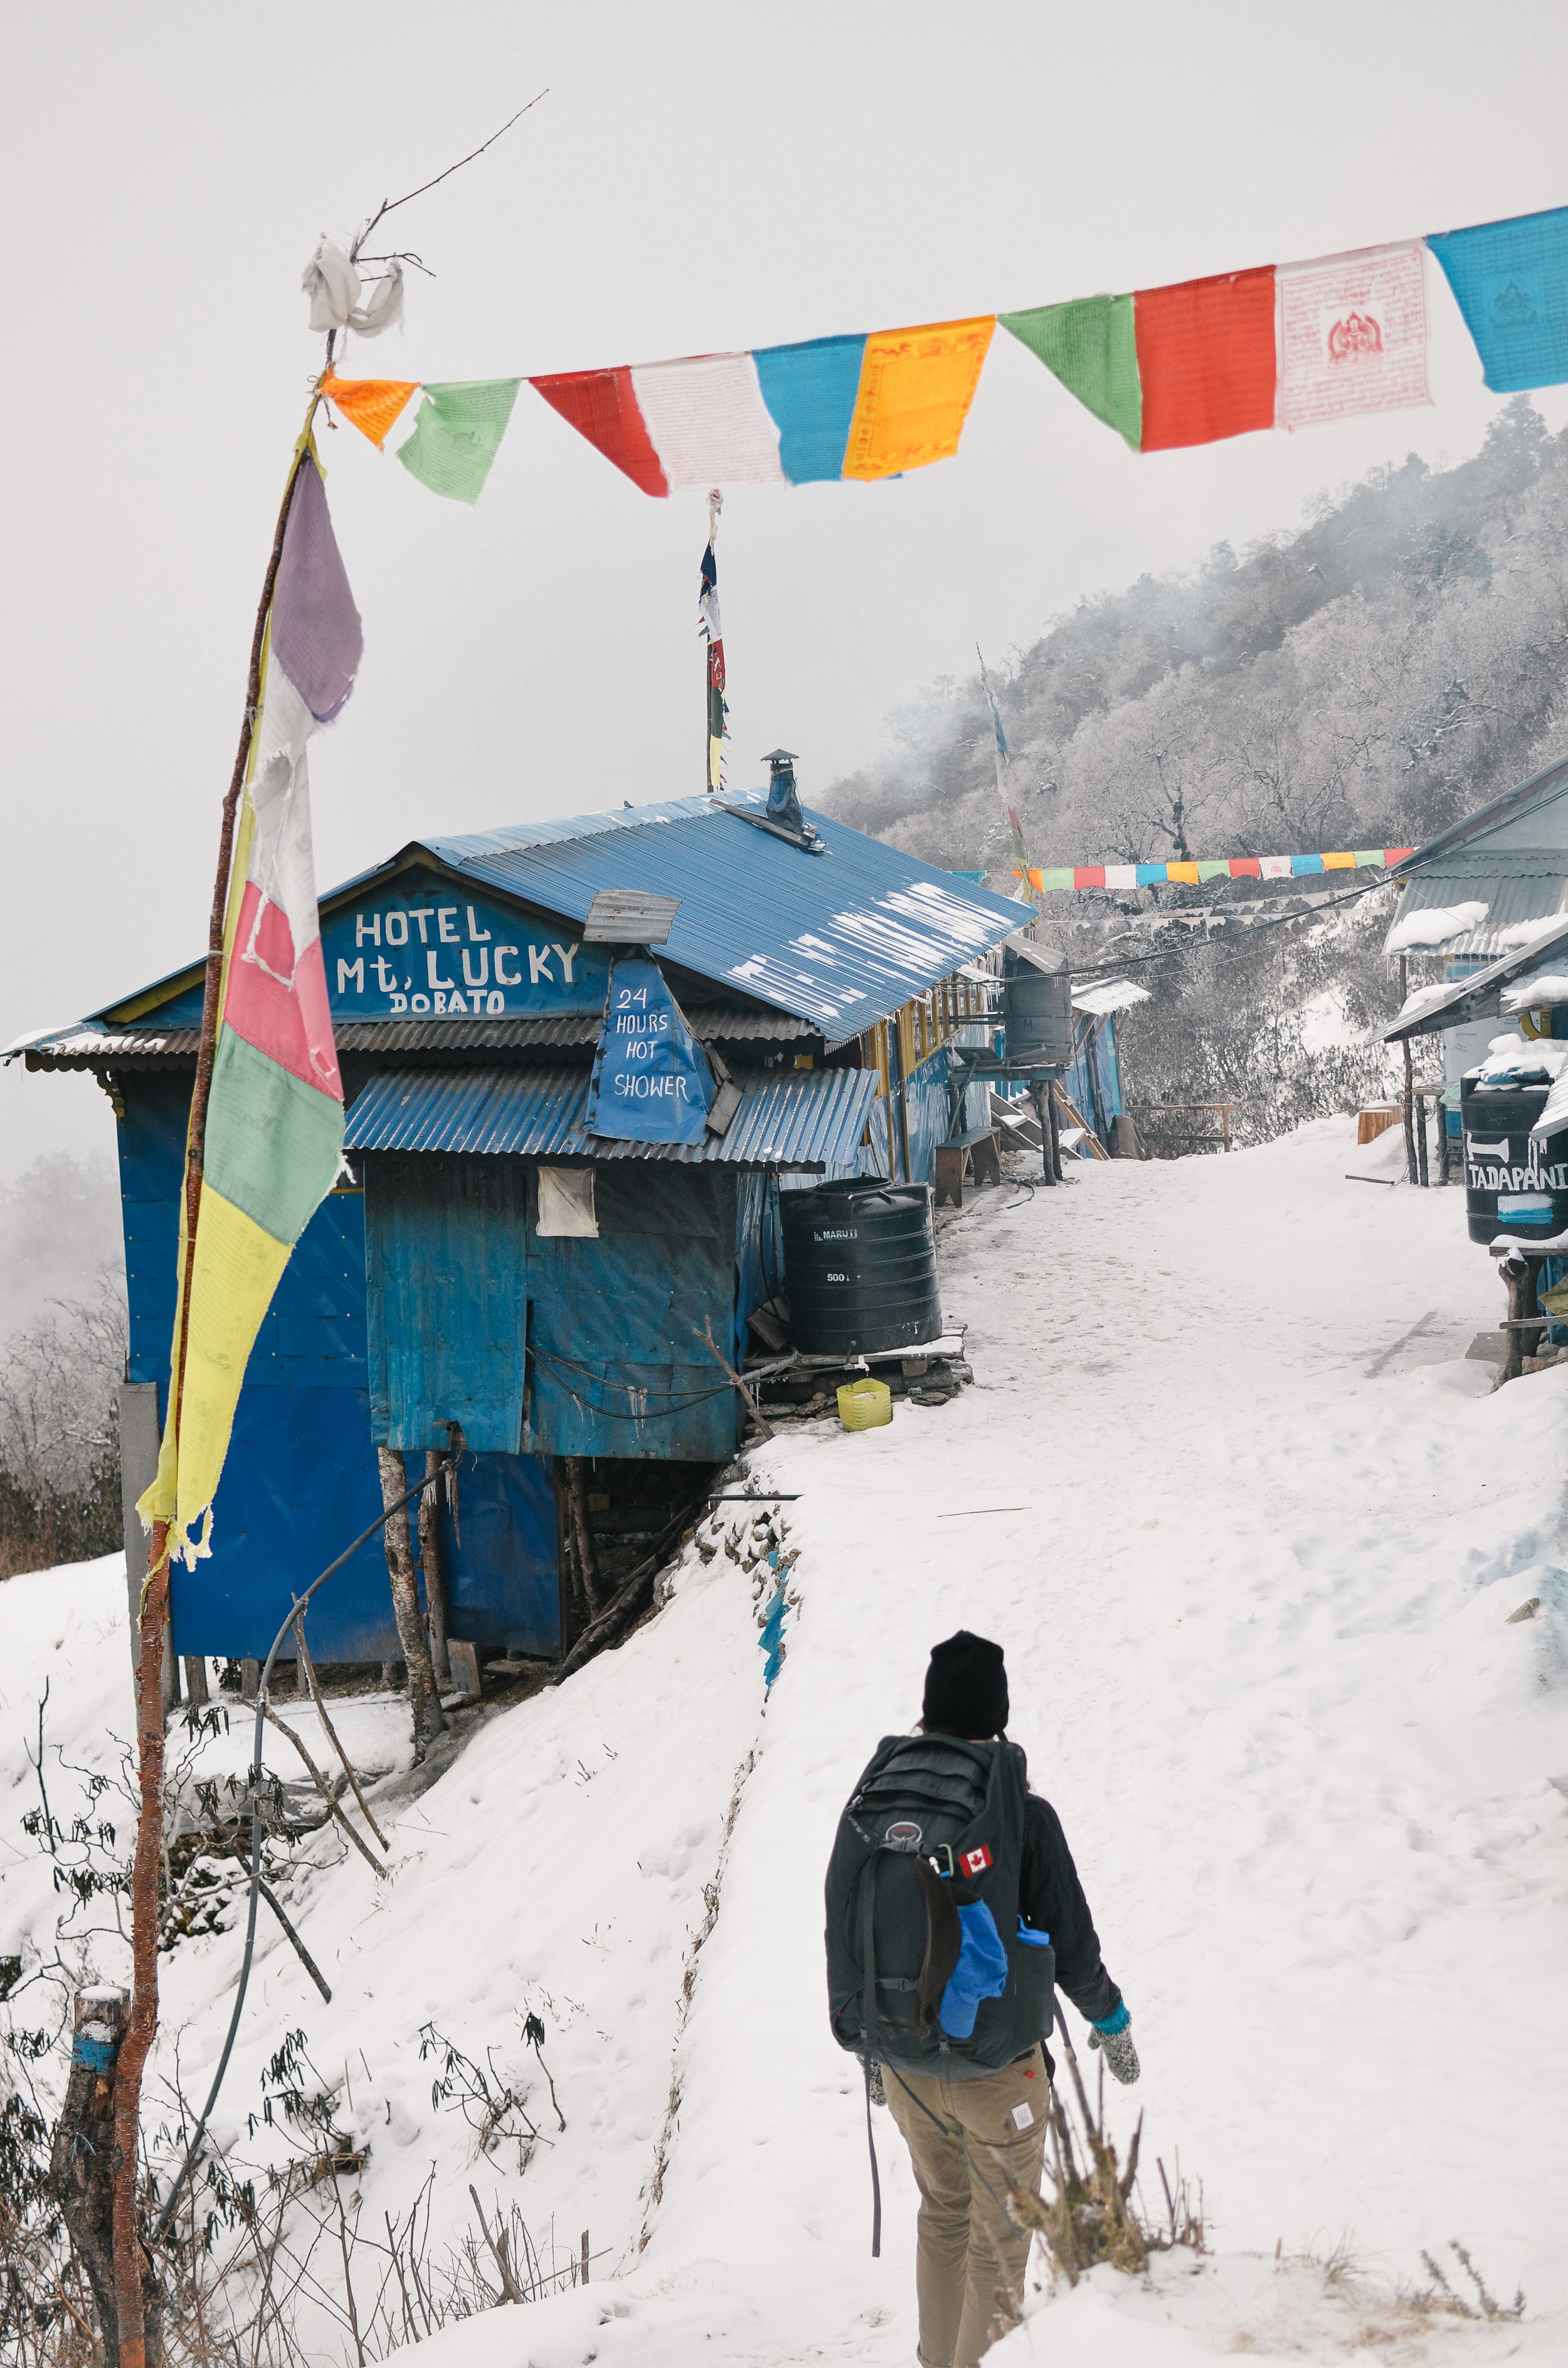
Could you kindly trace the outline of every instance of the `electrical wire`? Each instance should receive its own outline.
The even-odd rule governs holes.
[[[1316,920],[1324,915],[1389,886],[1391,878],[1387,875],[1335,897],[1328,898],[1306,911],[1283,914],[1272,919],[1248,924],[1239,935],[1216,940],[1205,938],[1202,950],[1230,953],[1237,951],[1245,940],[1264,930]],[[1071,970],[1069,973],[1075,981],[1104,973],[1111,980],[1129,970],[1169,959],[1170,949],[1163,949],[1117,963],[1107,962]],[[1399,874],[1402,879],[1416,878],[1420,874],[1413,868]]]
[[[235,1998],[228,2031],[209,2095],[190,2143],[149,2240],[149,2249],[164,2238],[186,2180],[194,2168],[229,2064],[244,2002],[253,1961],[262,1879],[260,1855],[262,1833],[261,1789],[264,1777],[264,1725],[268,1706],[268,1685],[275,1660],[290,1631],[320,1588],[398,1511],[426,1489],[445,1471],[455,1468],[456,1455],[449,1455],[392,1504],[383,1506],[381,1515],[295,1599],[268,1651],[257,1688],[250,1784],[251,1801],[251,1873],[245,1940]]]
[[[563,1357],[531,1347],[528,1353],[548,1371],[553,1371],[560,1386],[582,1409],[612,1419],[639,1422],[662,1420],[688,1408],[733,1394],[733,1383],[728,1383],[687,1397],[668,1396],[666,1405],[655,1412],[624,1412],[597,1405],[581,1395],[562,1375],[574,1372],[580,1378],[603,1389],[618,1389],[630,1396],[654,1394],[639,1390],[638,1385],[619,1383]]]

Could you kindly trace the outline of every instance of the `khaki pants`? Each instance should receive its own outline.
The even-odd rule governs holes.
[[[1039,2046],[1003,2071],[978,2079],[945,2080],[884,2069],[888,2105],[907,2144],[922,2199],[918,2218],[917,2285],[920,2360],[924,2368],[971,2368],[992,2343],[1017,2322],[1029,2239],[1006,2215],[1008,2187],[1039,2192],[1050,2089],[1042,2049]]]

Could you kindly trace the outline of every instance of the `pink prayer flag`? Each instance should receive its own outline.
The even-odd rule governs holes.
[[[1276,268],[1278,379],[1276,426],[1290,430],[1354,416],[1428,404],[1424,242],[1415,241]]]

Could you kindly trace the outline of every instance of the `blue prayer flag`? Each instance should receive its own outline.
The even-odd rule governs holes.
[[[1483,360],[1485,386],[1497,393],[1512,393],[1568,381],[1568,207],[1426,237],[1445,273]]]

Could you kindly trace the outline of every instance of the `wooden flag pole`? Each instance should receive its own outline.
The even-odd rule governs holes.
[[[141,2087],[158,2022],[157,1951],[158,1884],[163,1843],[165,1730],[162,1675],[170,1599],[169,1520],[153,1523],[141,1612],[136,1683],[140,1804],[131,1888],[132,1925],[132,1997],[129,2021],[114,2071],[113,2252],[119,2368],[155,2367],[162,2354],[156,2284],[144,2260],[136,2225]],[[313,395],[280,507],[255,624],[242,728],[232,780],[222,806],[218,861],[210,915],[201,1025],[188,1130],[185,1189],[185,1238],[178,1307],[178,1344],[167,1421],[177,1440],[203,1163],[205,1127],[214,1059],[235,822],[253,744],[267,628],[290,508],[301,471],[310,456],[310,425],[317,399]],[[154,2312],[153,2343],[148,2342],[149,2304]]]

